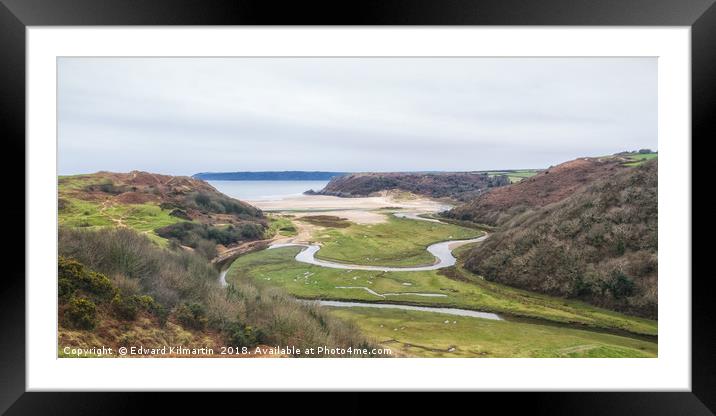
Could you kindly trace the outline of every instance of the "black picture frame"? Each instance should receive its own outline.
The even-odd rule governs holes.
[[[692,56],[692,144],[716,137],[710,118],[716,106],[716,7],[713,0],[501,0],[483,1],[461,0],[384,0],[355,2],[323,1],[274,3],[254,0],[215,1],[169,0],[0,0],[0,127],[6,166],[4,184],[14,203],[3,204],[4,218],[25,218],[25,223],[6,221],[15,240],[6,246],[4,255],[5,267],[1,281],[0,308],[0,411],[9,414],[50,414],[143,413],[145,396],[134,393],[25,393],[25,265],[21,260],[25,255],[25,224],[33,220],[25,215],[25,183],[18,180],[20,170],[25,174],[25,30],[27,26],[150,25],[498,25],[691,26]],[[519,393],[479,394],[480,408],[489,409],[488,404],[498,404],[503,411],[526,410],[534,414],[614,414],[651,415],[670,414],[707,415],[716,413],[716,316],[710,302],[713,292],[710,274],[692,274],[692,392]],[[182,408],[199,400],[190,395],[172,394],[161,398],[166,414],[173,408]],[[367,413],[375,404],[351,396],[343,399],[347,409]],[[295,400],[273,400],[271,413],[296,409]],[[418,406],[425,410],[429,404],[419,400]],[[406,402],[395,399],[405,411]],[[224,396],[235,403],[236,395]],[[314,400],[304,398],[301,402],[308,403]]]

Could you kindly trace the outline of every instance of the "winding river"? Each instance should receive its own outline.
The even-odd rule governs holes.
[[[318,259],[314,257],[321,247],[315,244],[284,243],[271,245],[267,249],[273,249],[287,247],[305,247],[295,257],[295,261],[322,267],[349,270],[396,271],[411,272],[435,270],[452,266],[456,264],[456,258],[452,255],[452,251],[459,246],[482,241],[488,238],[488,233],[478,238],[462,240],[449,240],[433,244],[427,247],[427,251],[436,258],[436,262],[431,265],[408,267],[375,266],[334,262]],[[463,309],[407,305],[405,304],[358,302],[329,300],[303,300],[303,302],[315,302],[322,306],[385,308],[433,312],[451,315],[473,317],[496,320],[503,320],[498,314]],[[434,222],[441,222],[436,219],[419,217],[419,213],[404,213],[394,213],[395,217]],[[437,296],[443,297],[443,294],[406,293],[390,293],[380,294],[373,292],[377,296],[381,297],[402,295]],[[228,271],[228,267],[219,274],[219,281],[222,286],[227,286],[226,275]],[[345,289],[359,289],[372,291],[364,287],[341,287]]]
[[[436,259],[435,263],[431,265],[407,267],[373,266],[369,265],[349,264],[317,259],[315,256],[321,247],[315,244],[310,245],[293,243],[281,244],[275,244],[268,247],[270,249],[295,246],[304,247],[296,256],[295,260],[300,262],[329,268],[353,270],[394,271],[412,272],[434,270],[449,267],[455,265],[456,259],[452,254],[452,250],[458,246],[471,243],[482,241],[487,238],[487,234],[477,238],[464,240],[452,240],[436,243],[427,247],[427,251],[433,255]]]

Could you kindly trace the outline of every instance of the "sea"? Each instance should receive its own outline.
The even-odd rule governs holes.
[[[254,201],[278,200],[301,195],[308,190],[320,191],[329,181],[268,181],[264,180],[258,181],[219,181],[213,180],[207,182],[224,194],[236,199]]]

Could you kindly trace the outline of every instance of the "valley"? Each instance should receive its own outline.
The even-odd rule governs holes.
[[[388,186],[365,195],[339,196],[314,193],[253,200],[234,195],[234,183],[222,193],[221,183],[138,172],[72,176],[59,178],[60,254],[110,279],[116,299],[95,293],[81,283],[60,303],[61,339],[88,348],[99,340],[112,347],[135,341],[184,340],[196,348],[215,347],[228,343],[244,345],[310,345],[314,342],[342,347],[362,345],[390,349],[399,357],[657,357],[658,324],[653,313],[642,313],[655,272],[647,266],[650,239],[624,240],[623,251],[609,251],[610,265],[622,264],[625,275],[611,282],[609,274],[590,293],[522,284],[521,268],[531,267],[540,284],[566,278],[567,266],[548,270],[545,263],[576,251],[565,248],[540,254],[519,249],[543,238],[559,247],[565,230],[538,224],[566,212],[581,212],[583,204],[601,204],[608,215],[596,210],[604,234],[598,240],[595,228],[575,241],[598,255],[602,243],[635,218],[644,226],[654,219],[649,179],[656,173],[655,157],[640,154],[633,158],[580,159],[540,171],[496,171],[492,174],[510,179],[465,202],[454,196],[431,197]],[[605,195],[627,195],[618,184],[631,186],[631,199],[609,199],[610,203],[629,208],[629,218],[599,201]],[[73,320],[80,305],[88,315],[86,327]],[[599,262],[579,254],[588,268]],[[645,280],[632,272],[639,263]],[[571,224],[564,218],[546,224]]]

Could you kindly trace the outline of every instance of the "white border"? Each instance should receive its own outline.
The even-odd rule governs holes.
[[[690,280],[690,31],[689,27],[657,28],[528,27],[446,28],[127,28],[60,28],[29,27],[28,31],[27,80],[27,238],[27,390],[142,390],[331,389],[592,390],[690,390]],[[56,56],[100,56],[569,56],[658,56],[659,120],[659,275],[659,357],[654,359],[394,359],[390,360],[324,359],[56,359],[56,121]]]

